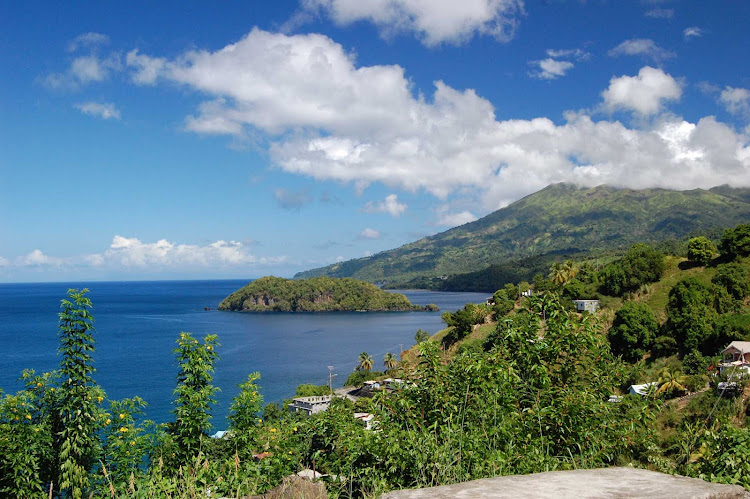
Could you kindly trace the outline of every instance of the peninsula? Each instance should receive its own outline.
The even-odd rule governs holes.
[[[433,311],[439,309],[434,305],[421,306],[412,304],[403,294],[384,291],[372,284],[350,278],[317,277],[300,280],[292,280],[270,276],[266,276],[252,282],[225,298],[219,305],[219,310],[248,311],[301,312],[336,311]]]

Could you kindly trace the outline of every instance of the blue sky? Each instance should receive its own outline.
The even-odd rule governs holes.
[[[292,0],[268,2],[13,2],[4,6],[0,52],[0,249],[0,281],[243,278],[272,274],[284,276],[339,260],[367,256],[475,219],[555,182],[683,189],[750,185],[750,32],[750,2],[700,1],[340,0]]]

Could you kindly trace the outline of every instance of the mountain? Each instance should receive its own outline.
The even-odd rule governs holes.
[[[663,189],[622,189],[604,185],[591,188],[583,188],[565,183],[551,185],[512,204],[475,221],[388,251],[299,273],[294,278],[304,278],[316,276],[352,277],[393,287],[404,286],[430,288],[438,281],[449,281],[460,275],[479,272],[488,267],[528,276],[551,259],[563,255],[599,255],[624,249],[637,242],[655,244],[699,234],[719,235],[721,230],[750,221],[750,189],[722,186],[707,190],[674,191]],[[535,264],[526,264],[530,258],[537,260]],[[470,285],[457,286],[470,290]]]

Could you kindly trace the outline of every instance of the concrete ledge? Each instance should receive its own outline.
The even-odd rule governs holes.
[[[641,469],[612,467],[600,469],[550,472],[527,475],[497,477],[438,487],[396,491],[383,495],[380,499],[397,499],[500,498],[504,499],[517,498],[583,499],[593,498],[612,499],[616,498],[671,499],[750,499],[750,494],[741,486],[709,483],[698,479],[669,475]]]

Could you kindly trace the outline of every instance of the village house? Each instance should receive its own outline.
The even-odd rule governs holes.
[[[643,384],[633,385],[629,386],[629,395],[637,395],[642,397],[646,397],[657,389],[659,384],[658,382],[652,382]]]
[[[598,311],[600,307],[599,300],[573,300],[573,304],[574,303],[578,312],[583,312],[594,313]]]
[[[750,342],[746,341],[733,341],[721,352],[725,361],[719,365],[720,374],[739,375],[741,376],[750,374]]]
[[[301,412],[305,412],[308,416],[314,414],[327,410],[330,405],[332,398],[329,394],[322,396],[315,396],[294,398],[288,406],[288,410],[292,413]]]

